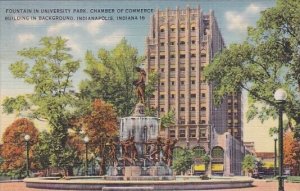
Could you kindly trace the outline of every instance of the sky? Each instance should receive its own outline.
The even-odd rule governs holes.
[[[9,70],[9,65],[22,58],[17,55],[17,51],[26,48],[38,46],[41,38],[45,36],[61,36],[68,39],[67,45],[71,48],[71,54],[77,59],[81,60],[81,67],[73,79],[75,85],[86,77],[83,72],[84,64],[84,55],[87,50],[92,50],[95,54],[99,48],[112,49],[121,39],[125,37],[131,45],[137,48],[140,55],[143,55],[145,48],[145,41],[149,31],[149,23],[152,10],[160,10],[190,7],[195,8],[200,5],[203,12],[207,14],[209,10],[213,10],[227,47],[232,43],[239,43],[246,39],[247,26],[254,26],[262,10],[275,5],[275,1],[271,0],[174,0],[156,1],[152,0],[144,1],[131,0],[119,1],[87,1],[6,1],[0,0],[0,98],[1,102],[6,96],[14,96],[19,94],[30,93],[33,89],[18,79],[14,79]],[[261,124],[256,120],[247,123],[244,118],[244,141],[255,141],[256,150],[261,151],[273,151],[273,144],[272,140],[268,135],[268,128],[276,126],[273,121]],[[0,108],[0,136],[3,133],[5,128],[15,119],[14,115],[6,115],[2,113],[2,108]],[[90,16],[100,16],[104,19],[95,21],[87,20],[77,20],[77,17],[87,17]],[[72,18],[74,20],[48,20],[48,16],[56,16]],[[117,20],[117,16],[136,16],[135,20]],[[145,9],[151,12],[139,13],[132,13],[133,9]],[[106,9],[108,13],[99,13],[99,9]],[[55,10],[63,13],[44,13]],[[45,128],[43,124],[36,124],[41,129]]]

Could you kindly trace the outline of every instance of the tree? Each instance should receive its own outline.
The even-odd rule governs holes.
[[[175,112],[174,110],[170,110],[161,117],[161,125],[162,129],[170,127],[170,126],[175,124]]]
[[[247,154],[246,156],[245,154],[245,156],[242,163],[242,169],[247,172],[248,175],[249,173],[252,174],[256,166],[255,165],[256,160],[254,156],[252,155]]]
[[[85,72],[89,77],[89,79],[82,81],[80,87],[82,97],[91,101],[98,98],[112,104],[116,107],[118,115],[121,116],[127,116],[131,113],[136,102],[136,95],[135,95],[133,83],[136,78],[135,66],[136,67],[141,64],[144,58],[138,56],[138,52],[137,49],[129,45],[125,39],[120,40],[122,41],[112,50],[110,51],[103,49],[99,49],[98,53],[96,58],[91,51],[88,51],[85,56],[86,66]]]
[[[291,174],[294,175],[299,176],[300,172],[300,142],[295,139],[293,134],[294,134],[293,132],[289,131],[287,132],[285,132],[284,137],[284,165],[285,165],[291,168]]]
[[[289,0],[278,0],[275,7],[270,8],[262,12],[256,27],[248,29],[248,40],[239,44],[232,44],[221,53],[216,56],[213,61],[205,70],[205,75],[206,79],[214,84],[214,96],[216,100],[220,102],[222,98],[226,95],[236,91],[243,90],[248,93],[249,108],[247,114],[248,121],[256,117],[260,118],[262,121],[270,117],[276,117],[277,114],[276,109],[277,105],[273,95],[276,89],[280,87],[285,89],[288,94],[287,102],[285,105],[285,111],[289,119],[293,119],[298,126],[300,123],[300,101],[299,97],[300,87],[300,54],[299,50],[300,40],[300,28],[299,24],[300,20],[300,5],[297,1]]]
[[[38,140],[35,147],[34,146],[35,159],[37,166],[38,169],[43,170],[47,169],[51,166],[50,159],[51,154],[50,150],[51,140],[48,138],[51,136],[49,132],[44,131],[39,134]]]
[[[100,173],[103,174],[105,173],[105,162],[108,160],[113,160],[110,158],[108,158],[107,147],[109,142],[117,136],[118,130],[117,119],[117,115],[112,105],[105,102],[97,98],[92,104],[92,111],[81,118],[77,124],[78,125],[82,125],[82,129],[84,133],[80,134],[81,138],[78,138],[78,136],[74,136],[72,140],[73,144],[81,154],[78,156],[83,156],[84,146],[83,148],[84,142],[83,144],[82,138],[87,135],[90,139],[88,143],[90,152],[95,154],[96,156],[103,159],[100,164],[102,168]]]
[[[51,128],[49,139],[51,144],[49,148],[51,152],[50,160],[52,166],[67,168],[73,164],[74,154],[70,149],[70,145],[66,145],[69,125],[69,119],[71,118],[73,109],[76,105],[76,98],[72,92],[72,78],[74,74],[78,69],[80,64],[78,60],[74,60],[69,53],[70,49],[66,46],[67,40],[60,37],[43,37],[40,41],[40,46],[38,47],[28,48],[18,51],[18,55],[24,58],[10,65],[10,70],[14,77],[21,79],[26,83],[33,86],[34,90],[33,93],[25,95],[17,96],[16,98],[10,97],[5,99],[3,103],[4,112],[9,113],[16,111],[35,119],[47,121]],[[26,63],[24,59],[28,60]]]
[[[182,174],[186,173],[191,167],[191,166],[194,162],[194,152],[192,150],[184,149],[177,149],[176,154],[177,155],[174,155],[173,165],[172,167],[177,173]]]
[[[1,171],[11,176],[16,176],[20,178],[26,176],[25,171],[26,173],[26,147],[24,138],[25,134],[30,135],[29,146],[30,146],[29,153],[30,169],[36,169],[36,165],[33,161],[35,155],[34,151],[35,145],[38,139],[38,131],[32,122],[25,118],[21,118],[14,121],[5,131],[2,138],[3,144],[1,151],[1,157],[4,159],[0,167]]]

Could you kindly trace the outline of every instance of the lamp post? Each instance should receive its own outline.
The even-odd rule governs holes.
[[[29,177],[29,145],[30,135],[26,134],[24,137],[26,144],[26,176]]]
[[[277,173],[277,146],[278,134],[276,133],[273,134],[274,144],[274,177],[276,177]]]
[[[89,137],[87,136],[86,135],[83,139],[83,140],[85,144],[85,176],[88,176],[88,147]]]
[[[279,173],[278,180],[279,186],[278,190],[280,191],[284,191],[284,185],[283,166],[283,144],[283,119],[282,121],[283,111],[284,105],[287,97],[287,93],[282,89],[279,89],[275,91],[274,97],[278,105],[279,122],[278,126],[279,125],[278,129],[279,129],[278,139],[279,147]]]

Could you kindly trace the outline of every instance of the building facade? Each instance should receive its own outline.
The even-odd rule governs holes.
[[[223,38],[220,31],[215,17],[212,10],[207,14],[203,13],[199,6],[196,8],[190,8],[171,10],[167,9],[163,11],[157,10],[151,18],[150,32],[146,42],[146,53],[147,59],[145,68],[148,74],[153,71],[159,73],[159,81],[157,89],[150,99],[148,103],[151,107],[157,110],[158,116],[162,116],[167,112],[172,110],[175,112],[176,124],[162,132],[162,136],[179,140],[178,147],[184,148],[187,147],[200,150],[212,156],[215,147],[217,149],[220,157],[220,151],[223,156],[218,159],[218,164],[223,164],[217,168],[221,173],[225,173],[225,168],[232,168],[224,166],[224,149],[229,145],[219,145],[217,138],[225,133],[229,133],[236,141],[242,143],[241,98],[241,94],[237,93],[227,96],[219,106],[215,105],[213,101],[213,85],[206,82],[204,78],[203,71],[204,67],[210,64],[215,54],[222,50],[225,46]],[[226,141],[221,144],[230,144]],[[242,146],[238,147],[237,149],[242,150]],[[228,173],[235,173],[233,170]],[[214,169],[211,165],[210,169]]]

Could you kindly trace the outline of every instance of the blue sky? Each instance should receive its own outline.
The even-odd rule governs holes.
[[[220,30],[227,46],[231,43],[245,41],[247,26],[254,25],[258,18],[260,11],[275,5],[275,1],[271,0],[191,0],[172,1],[170,0],[160,1],[137,1],[133,0],[123,1],[21,1],[0,1],[0,22],[1,26],[0,31],[0,97],[1,101],[5,96],[12,96],[23,93],[30,92],[31,88],[25,84],[20,80],[13,78],[8,69],[9,65],[19,59],[17,51],[24,48],[37,46],[41,37],[46,36],[61,36],[68,39],[68,45],[72,50],[72,55],[82,61],[81,71],[76,74],[76,78],[73,79],[76,84],[85,77],[82,71],[84,64],[83,60],[86,50],[91,50],[96,53],[99,48],[112,48],[124,37],[128,40],[130,44],[138,49],[141,56],[144,52],[145,46],[145,40],[149,30],[149,19],[151,14],[147,13],[141,14],[120,13],[108,14],[91,14],[90,9],[114,9],[115,11],[119,9],[156,9],[165,10],[166,8],[175,9],[176,7],[183,8],[187,6],[196,8],[199,4],[204,13],[208,13],[209,10],[213,10],[217,19]],[[19,16],[33,16],[39,16],[51,15],[62,16],[97,16],[112,16],[131,15],[144,16],[146,20],[122,21],[80,21],[76,20],[70,21],[47,21],[43,20],[15,21],[9,21],[4,18],[8,16],[16,17]],[[49,9],[70,9],[71,13],[65,14],[33,14],[11,13],[17,9]],[[0,134],[2,130],[12,118],[1,113],[0,120]],[[85,9],[87,13],[72,13],[73,9]]]

